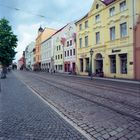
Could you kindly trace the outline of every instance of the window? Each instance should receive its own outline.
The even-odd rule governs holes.
[[[85,36],[85,47],[88,47],[88,36]]]
[[[128,36],[127,35],[127,26],[126,22],[121,24],[120,25],[120,32],[121,38]]]
[[[70,46],[72,46],[72,40],[70,40]]]
[[[61,60],[62,58],[62,53],[61,55]]]
[[[83,59],[80,59],[80,72],[83,72]]]
[[[80,48],[82,48],[82,38],[80,38],[79,41]]]
[[[65,58],[66,56],[66,50],[65,52]]]
[[[110,58],[110,72],[112,73],[116,73],[116,55],[111,55]]]
[[[115,7],[113,7],[109,9],[110,16],[116,15],[115,14]]]
[[[69,56],[69,49],[67,52],[67,56]]]
[[[99,7],[99,4],[96,4],[96,9],[100,8]]]
[[[111,27],[110,30],[110,40],[115,40],[115,27]]]
[[[56,61],[57,59],[57,54],[56,56]]]
[[[59,44],[59,50],[61,50],[61,46]]]
[[[69,41],[67,41],[67,48],[69,45]]]
[[[100,21],[100,15],[99,14],[95,16],[95,21],[96,23]]]
[[[84,59],[86,60],[86,72],[89,72],[89,58]]]
[[[59,60],[59,56],[58,54],[58,58]]]
[[[85,28],[88,28],[88,21],[85,21]]]
[[[100,32],[96,32],[96,44],[99,44],[100,42]]]
[[[72,50],[70,50],[70,56],[72,56]]]
[[[118,55],[120,56],[120,67],[121,69],[120,70],[121,74],[127,74],[127,54],[122,54]]]
[[[57,47],[57,52],[58,50],[58,45]]]
[[[75,55],[75,49],[73,49],[73,55]]]
[[[79,29],[81,32],[82,28],[82,24],[79,25]]]
[[[120,10],[121,12],[125,10],[126,10],[126,1],[124,1],[120,3]]]

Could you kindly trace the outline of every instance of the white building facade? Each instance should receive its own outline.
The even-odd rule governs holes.
[[[66,72],[75,73],[76,71],[76,27],[75,22],[72,22],[68,24],[65,28],[64,39],[63,37],[64,43],[64,72]]]
[[[25,52],[25,60],[26,68],[32,70],[33,70],[34,58],[34,52],[33,51],[35,47],[35,42],[32,42],[26,47]]]
[[[72,22],[68,24],[59,30],[52,36],[53,40],[54,50],[54,60],[55,70],[58,72],[70,72],[75,73],[76,69],[76,48],[75,50],[76,44],[76,27],[75,22]]]
[[[53,44],[53,40],[51,36],[50,38],[49,38],[42,43],[41,46],[41,70],[50,72],[54,71],[54,53]]]

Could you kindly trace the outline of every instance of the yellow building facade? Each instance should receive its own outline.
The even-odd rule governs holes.
[[[34,69],[39,70],[41,70],[41,54],[42,56],[41,51],[41,46],[42,42],[44,42],[46,40],[56,32],[56,30],[51,28],[47,28],[43,29],[41,26],[38,30],[38,35],[36,39],[35,46],[35,60]]]
[[[115,0],[109,1],[105,0],[104,2],[99,0],[94,0],[92,7],[88,14],[76,23],[77,27],[77,73],[83,75],[87,75],[91,69],[90,66],[91,58],[92,56],[92,72],[99,77],[102,72],[105,77],[134,79],[134,46],[133,29],[140,7],[136,6],[140,4],[140,0]],[[93,56],[90,55],[91,48],[93,51]]]

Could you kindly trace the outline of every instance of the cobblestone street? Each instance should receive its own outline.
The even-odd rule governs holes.
[[[0,140],[68,140],[84,140],[87,139],[83,136],[75,129],[65,121],[55,112],[46,104],[41,100],[34,94],[22,83],[11,73],[6,76],[9,78],[0,81],[1,86],[0,97]]]
[[[58,75],[58,74],[54,75],[43,73],[19,72],[14,72],[15,75],[22,80],[36,92],[56,108],[67,118],[73,122],[93,139],[102,140],[140,140],[140,112],[139,105],[140,101],[139,84],[131,84],[119,82],[115,82],[100,80],[92,81],[88,79],[84,78]]]

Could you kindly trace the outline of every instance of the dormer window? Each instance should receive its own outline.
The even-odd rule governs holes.
[[[96,4],[96,9],[100,8],[99,7],[99,4]]]

